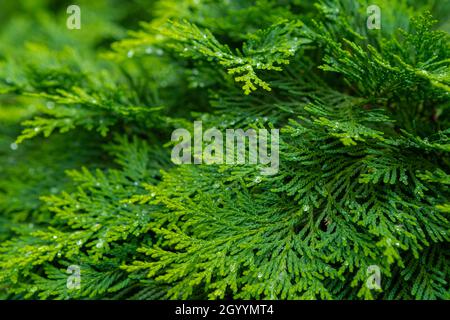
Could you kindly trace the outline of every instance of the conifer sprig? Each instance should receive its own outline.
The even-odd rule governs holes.
[[[156,1],[147,8],[138,1],[120,2],[104,0],[93,6],[92,1],[79,1],[83,12],[96,11],[94,24],[89,17],[78,34],[65,28],[65,10],[54,20],[46,1],[35,1],[32,7],[9,3],[0,14],[0,102],[0,298],[19,299],[449,299],[450,127],[450,43],[448,33],[448,4],[438,1],[377,1],[383,17],[380,31],[366,28],[368,0],[313,1]],[[257,165],[174,165],[170,161],[170,133],[180,126],[191,130],[194,119],[211,128],[281,128],[279,174],[263,177]],[[367,286],[367,270],[376,265],[381,271],[381,288]],[[81,270],[80,287],[69,287],[70,267]]]

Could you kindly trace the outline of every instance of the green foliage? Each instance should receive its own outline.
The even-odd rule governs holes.
[[[29,1],[0,3],[0,261],[0,299],[450,299],[450,262],[450,187],[450,51],[448,1],[376,1],[382,13],[382,30],[367,30],[367,0],[312,1],[243,0],[239,1],[94,1],[81,1],[82,30],[66,29],[66,8],[54,0]],[[195,119],[210,128],[280,128],[280,169],[275,176],[261,176],[257,165],[173,165],[170,160],[170,132],[179,127],[191,128]],[[381,269],[381,289],[367,287],[367,267],[375,265]],[[80,288],[68,287],[68,266],[80,267]]]

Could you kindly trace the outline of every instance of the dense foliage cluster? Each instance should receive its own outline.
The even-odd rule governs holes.
[[[450,299],[450,263],[450,156],[450,2],[446,0],[240,0],[76,1],[81,9],[81,30],[69,30],[66,26],[68,2],[52,0],[7,1],[0,2],[0,299]],[[280,167],[277,175],[263,176],[258,165],[175,165],[170,161],[171,133],[175,128],[191,128],[196,119],[208,128],[280,128]],[[367,6],[375,4],[381,8],[381,29],[367,29]],[[367,287],[367,267],[376,265],[381,269],[381,290]],[[80,266],[81,287],[67,287],[68,266]]]

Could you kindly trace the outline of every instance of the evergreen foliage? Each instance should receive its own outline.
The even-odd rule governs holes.
[[[67,4],[50,0],[1,1],[0,8],[0,299],[450,299],[450,156],[450,1],[435,0],[320,0],[238,0],[78,1],[82,16],[82,30],[66,29]],[[195,119],[210,128],[280,128],[280,169],[277,175],[262,177],[258,165],[174,165],[170,160],[170,135],[175,128],[191,128]],[[367,30],[367,7],[373,3],[381,7],[382,23],[381,30]],[[81,288],[67,287],[67,267],[73,265],[81,266]],[[366,287],[368,266],[381,268],[381,290]]]

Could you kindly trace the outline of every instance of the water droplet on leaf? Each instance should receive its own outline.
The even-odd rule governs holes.
[[[98,241],[96,245],[96,248],[100,248],[103,247],[104,243],[104,239],[103,241],[102,239]]]

